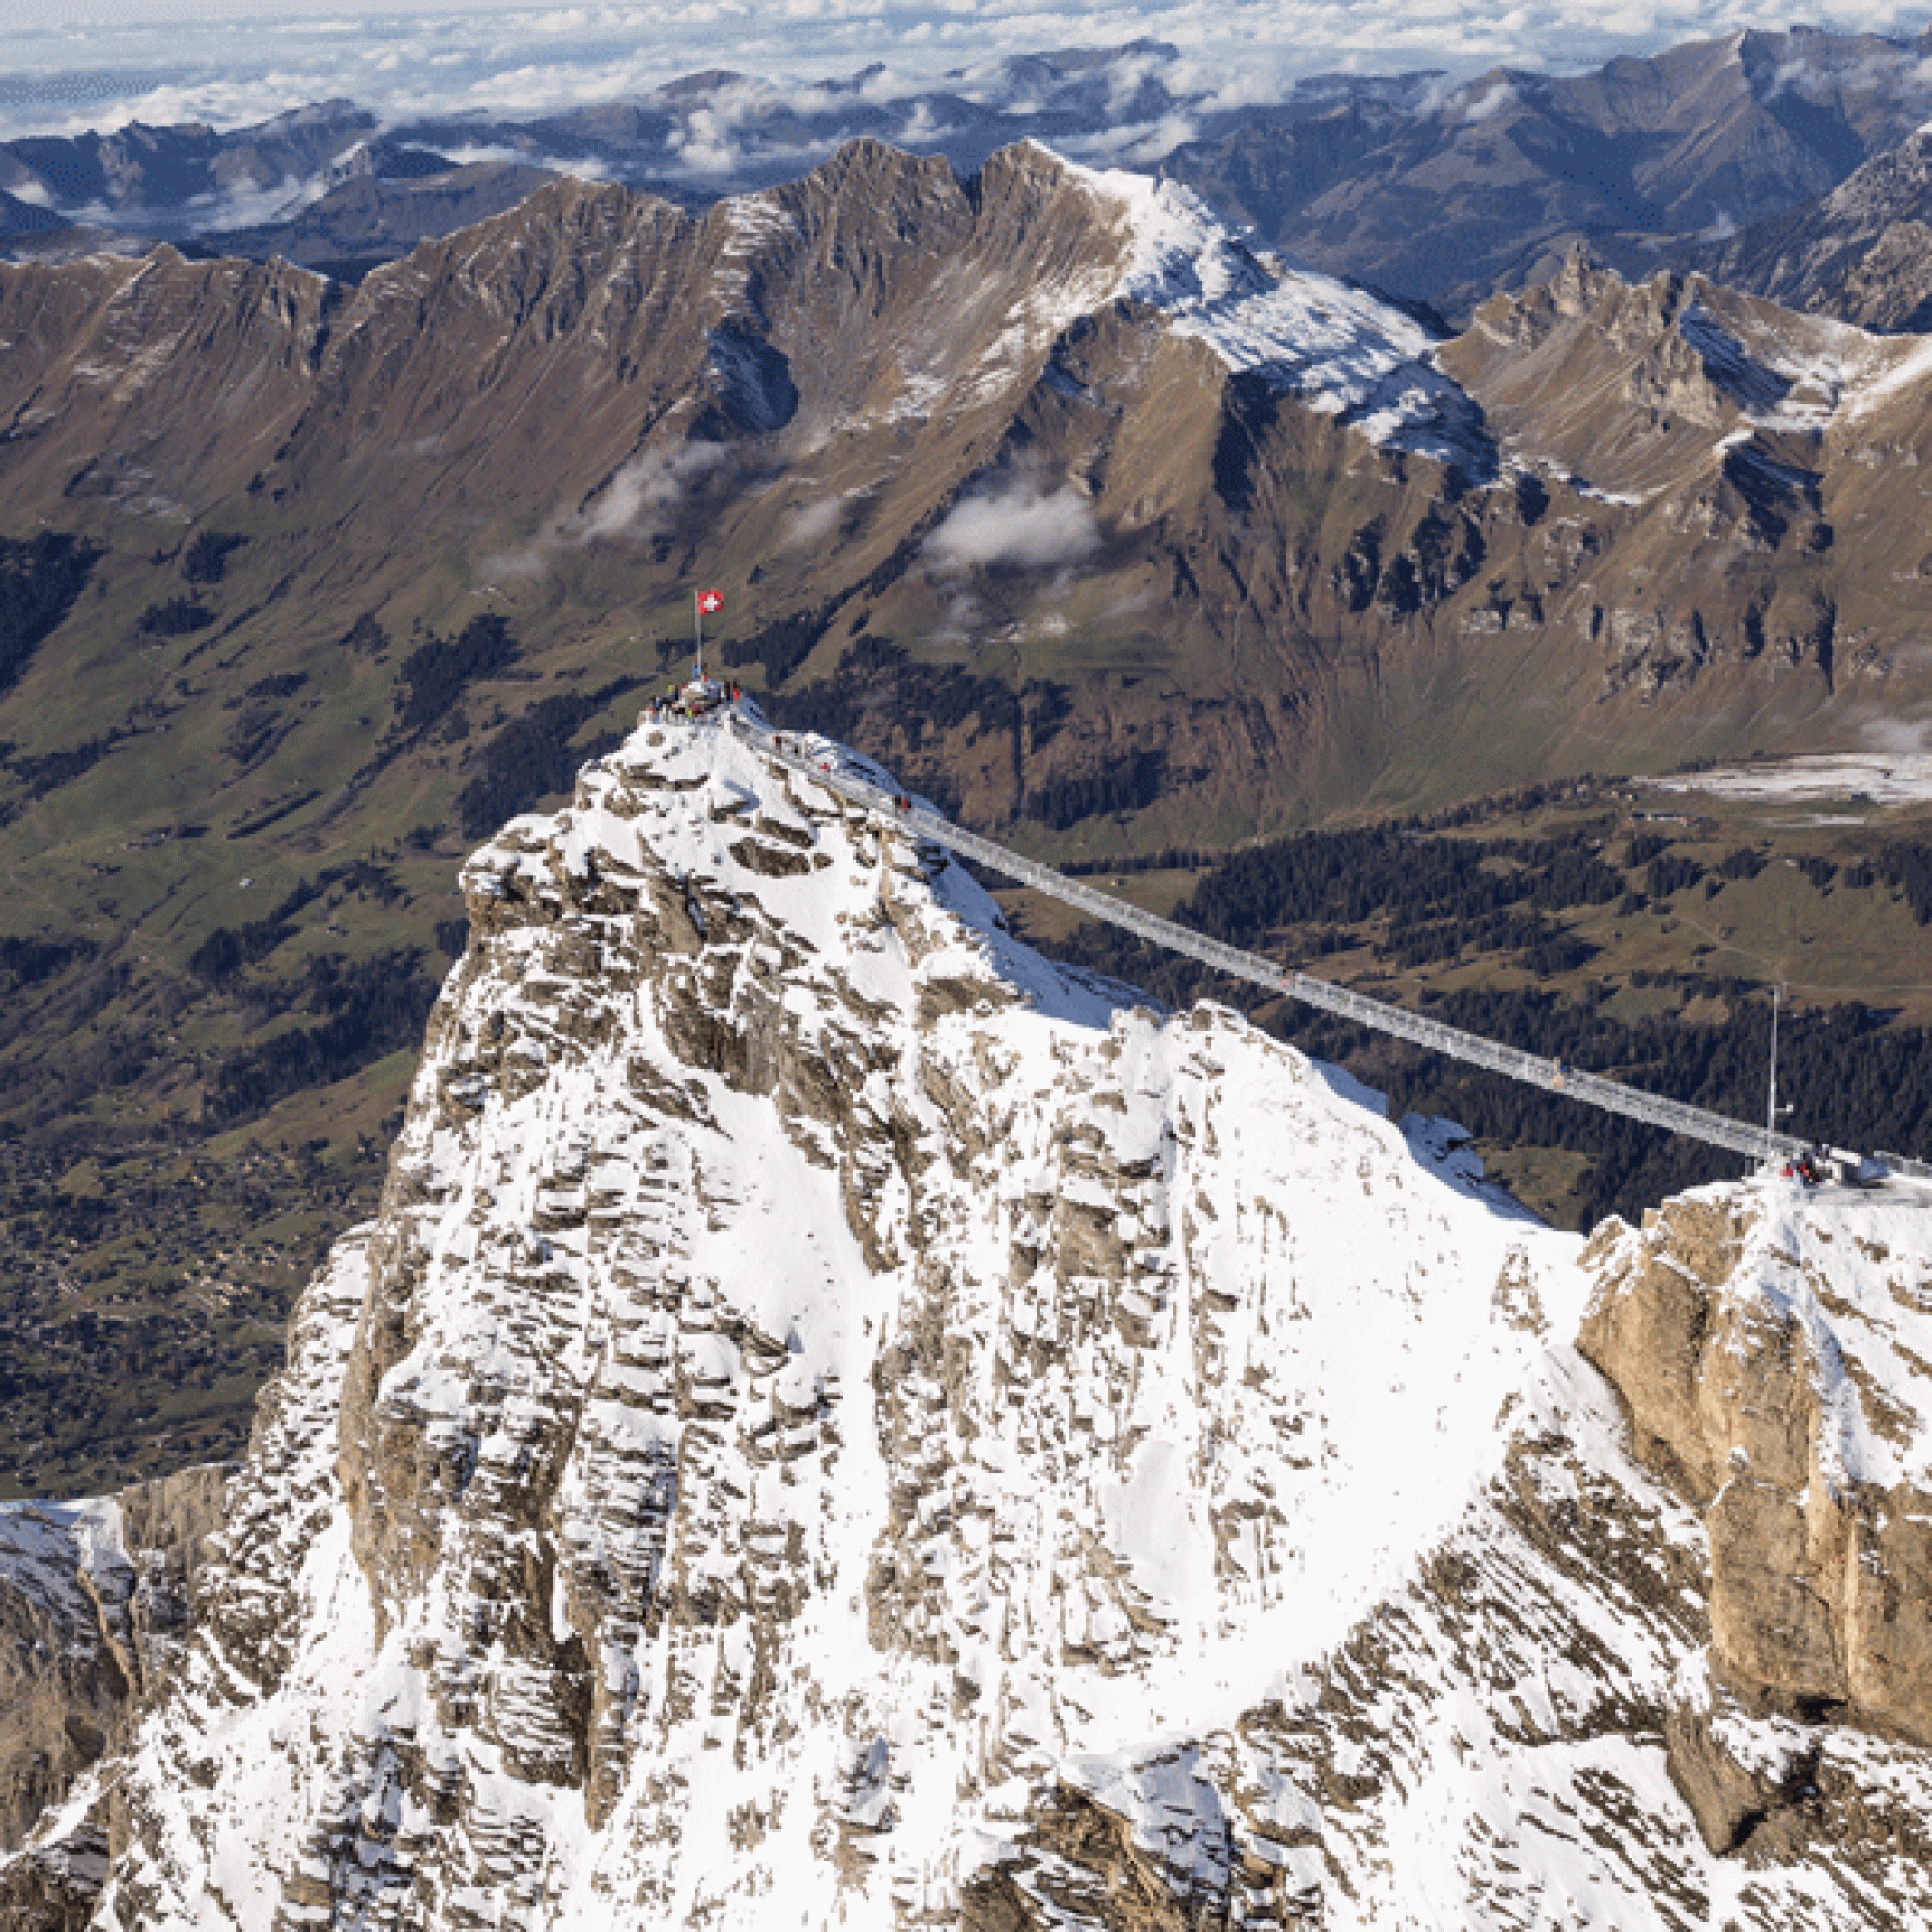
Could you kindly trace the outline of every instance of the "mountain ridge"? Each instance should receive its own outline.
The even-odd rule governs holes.
[[[1309,76],[1252,105],[1230,104],[1208,71],[1159,42],[1042,53],[956,71],[919,87],[871,68],[846,77],[785,85],[722,70],[687,75],[646,95],[514,120],[481,113],[407,117],[379,130],[368,112],[337,99],[220,134],[199,124],[0,143],[0,183],[79,219],[128,222],[219,252],[223,228],[248,252],[325,248],[327,217],[261,227],[272,204],[315,197],[370,144],[412,173],[421,151],[530,167],[591,172],[695,206],[782,183],[852,138],[881,138],[974,173],[1001,147],[1032,135],[1094,166],[1123,162],[1188,182],[1227,219],[1255,225],[1260,241],[1465,318],[1487,295],[1540,279],[1579,238],[1636,278],[1704,239],[1813,199],[1909,136],[1924,118],[1920,40],[1798,29],[1747,31],[1566,76],[1504,67],[1453,85],[1441,72]],[[403,243],[363,227],[359,254],[330,258],[349,275]],[[412,226],[458,218],[429,197],[396,196]]]
[[[1816,196],[1913,132],[1925,113],[1915,71],[1925,43],[1838,36],[1802,27],[1780,34],[1753,30],[1680,45],[1651,59],[1621,58],[1591,73],[1561,77],[1502,67],[1451,91],[1443,103],[1406,121],[1361,117],[1244,129],[1175,152],[1160,164],[1202,188],[1225,213],[1253,221],[1268,241],[1332,270],[1358,273],[1464,319],[1487,295],[1534,283],[1579,239],[1639,279],[1662,249],[1722,224],[1742,225]]]
[[[1228,296],[1208,302],[1194,314],[1178,312],[1174,300],[1160,294],[1158,280],[1123,287],[1109,279],[1109,271],[1100,266],[1106,250],[1103,229],[1086,236],[1077,245],[1095,249],[1094,269],[1077,271],[1091,280],[1097,273],[1090,295],[1077,292],[1073,283],[1067,283],[1067,320],[1079,315],[1089,306],[1103,307],[1110,290],[1131,298],[1142,294],[1153,294],[1157,307],[1168,310],[1174,317],[1167,327],[1180,335],[1204,334],[1226,362],[1232,354],[1234,374],[1238,378],[1244,363],[1257,367],[1273,387],[1303,388],[1303,383],[1288,375],[1287,354],[1297,354],[1308,358],[1307,366],[1313,373],[1340,366],[1334,357],[1343,338],[1331,333],[1326,343],[1309,333],[1316,323],[1316,311],[1324,309],[1333,315],[1352,301],[1363,316],[1374,318],[1369,333],[1380,329],[1382,339],[1395,347],[1395,357],[1389,365],[1395,388],[1413,396],[1426,396],[1433,384],[1436,400],[1424,403],[1422,420],[1441,419],[1445,403],[1462,412],[1465,423],[1446,440],[1412,445],[1439,458],[1447,456],[1452,464],[1480,478],[1485,466],[1493,466],[1494,456],[1488,450],[1486,434],[1480,427],[1480,403],[1476,411],[1444,383],[1431,365],[1441,358],[1424,334],[1406,319],[1390,311],[1378,310],[1371,299],[1350,295],[1336,284],[1310,285],[1328,289],[1313,305],[1303,303],[1290,328],[1298,339],[1305,338],[1305,345],[1295,350],[1276,346],[1264,334],[1252,349],[1236,343],[1243,314],[1260,312],[1261,304],[1239,309]],[[707,430],[703,410],[724,407],[727,412],[718,425],[728,448],[730,440],[745,436],[767,436],[788,428],[781,416],[793,406],[776,395],[762,393],[759,368],[779,373],[784,382],[794,381],[780,365],[792,352],[763,338],[768,333],[758,317],[749,311],[736,322],[728,320],[731,298],[720,281],[714,294],[701,294],[694,286],[700,307],[710,302],[712,319],[702,326],[721,332],[701,354],[707,358],[705,374],[694,367],[692,352],[683,352],[684,361],[665,369],[658,380],[670,389],[663,402],[649,406],[660,410],[671,406],[678,392],[687,391],[694,397],[708,396],[688,433],[708,443],[717,440]],[[485,224],[465,247],[461,261],[453,248],[438,243],[410,270],[384,270],[369,293],[369,299],[359,304],[337,296],[327,298],[333,304],[329,330],[348,330],[348,336],[334,335],[334,347],[326,352],[331,358],[329,381],[334,384],[351,376],[351,365],[342,357],[341,343],[351,338],[369,342],[384,326],[381,317],[393,300],[409,301],[411,287],[438,286],[447,277],[447,284],[437,297],[444,328],[454,328],[459,335],[478,336],[479,328],[488,327],[483,318],[501,298],[484,291],[475,282],[476,269],[487,259],[499,264],[489,271],[492,275],[504,273],[507,265],[492,236],[508,237],[513,231]],[[1349,552],[1338,559],[1329,587],[1321,584],[1324,558],[1316,562],[1305,586],[1270,585],[1268,595],[1274,599],[1288,599],[1296,620],[1314,629],[1330,620],[1326,607],[1332,604],[1340,607],[1335,615],[1352,619],[1361,615],[1363,604],[1387,606],[1389,614],[1399,622],[1414,609],[1463,587],[1464,582],[1453,562],[1446,568],[1428,559],[1422,549],[1383,584],[1375,582],[1386,569],[1380,556],[1369,554],[1372,538],[1377,552],[1390,539],[1373,527],[1378,519],[1371,518],[1367,525],[1329,536],[1324,531],[1319,541]],[[778,229],[769,229],[763,236],[738,235],[732,225],[743,220],[754,220],[760,203],[755,199],[747,202],[719,204],[725,211],[745,209],[745,215],[726,214],[722,230],[701,223],[690,231],[692,239],[699,243],[695,253],[688,242],[680,242],[671,246],[659,272],[677,278],[730,276],[725,261],[743,247],[753,259],[764,258],[754,272],[764,278],[778,271],[784,280],[774,286],[773,298],[780,301],[786,315],[780,328],[815,327],[798,291],[796,267],[781,267],[791,243],[780,242]],[[611,190],[560,187],[545,191],[544,197],[520,216],[506,217],[518,223],[520,240],[507,246],[539,249],[554,263],[557,247],[577,244],[564,241],[586,217],[595,225],[630,218],[618,213],[624,203],[608,200]],[[329,436],[314,412],[305,412],[298,402],[298,390],[288,385],[286,374],[268,366],[257,380],[257,393],[272,412],[295,412],[288,417],[293,448],[306,444],[306,466],[312,472],[320,463],[346,467],[348,473],[368,468],[366,451],[352,441]],[[888,151],[880,150],[865,166],[883,170],[876,186],[866,190],[890,196],[903,192],[910,202],[906,217],[924,224],[929,232],[922,247],[935,246],[954,216],[943,214],[943,198],[934,201],[920,185],[922,175],[905,173],[897,163],[887,165],[882,158]],[[1252,467],[1259,452],[1237,457],[1242,444],[1254,444],[1254,432],[1238,421],[1243,412],[1253,413],[1251,407],[1242,402],[1238,382],[1230,391],[1226,412],[1233,419],[1223,440],[1224,454],[1215,456],[1214,490],[1234,499],[1231,508],[1241,511],[1241,469]],[[845,372],[831,358],[820,356],[814,366],[825,393],[819,408],[844,409],[849,416],[854,408],[883,412],[889,422],[894,409],[902,411],[897,419],[913,430],[925,418],[914,405],[895,403],[885,396],[867,399],[851,388]],[[872,551],[858,574],[865,575],[889,562],[895,577],[905,575],[905,559],[893,560],[903,541],[897,534],[909,522],[916,530],[925,518],[944,514],[946,483],[942,480],[940,490],[919,493],[923,500],[899,513],[891,542]],[[1020,323],[1016,341],[1024,341],[1026,328],[1043,330],[1041,342],[1049,341],[1054,328],[1062,326],[1057,309],[1051,318],[1042,303],[1048,301],[1044,282],[1032,293],[1015,300],[1015,315],[1033,315],[1034,321]],[[541,327],[575,333],[582,347],[586,336],[611,325],[601,319],[593,322],[570,306],[555,307],[555,289],[561,285],[553,280],[551,293],[546,298],[551,305],[550,318]],[[504,554],[510,557],[529,556],[539,563],[561,562],[574,542],[559,543],[540,526],[533,546],[527,534],[520,545],[514,536]],[[1040,429],[1028,432],[1028,440],[1053,464],[1046,440],[1092,436],[1092,432],[1073,423],[1070,412],[1056,403],[1051,412],[1065,419],[1059,423],[1043,418]],[[580,497],[580,509],[551,527],[571,530],[574,518],[577,531],[608,526],[610,506],[600,513],[596,501],[597,477],[594,471],[588,479],[591,495]],[[277,293],[270,299],[291,303],[291,314],[303,314],[317,319],[302,323],[297,333],[317,340],[323,298],[319,291],[297,294],[293,283],[286,298]],[[604,478],[614,476],[626,464],[650,461],[634,435],[628,442],[613,442],[605,460]],[[433,427],[418,411],[402,415],[385,432],[405,446],[423,440],[422,430]],[[1178,231],[1186,234],[1198,259],[1208,261],[1208,241],[1215,231],[1205,220],[1187,216]],[[280,477],[270,480],[267,469],[257,468],[247,481],[250,494],[268,493],[272,505],[277,491],[285,496],[291,484]],[[930,346],[924,353],[928,368],[917,377],[922,384],[949,380],[936,372],[948,367],[949,353]],[[1016,478],[1023,445],[1009,437],[1003,449],[992,453],[994,463]],[[870,354],[893,353],[888,339],[895,327],[902,333],[911,326],[909,310],[905,322],[872,321],[878,346]],[[352,420],[370,406],[346,393],[329,406],[340,420]],[[1388,424],[1378,429],[1378,417],[1372,403],[1365,408],[1354,404],[1373,439],[1387,441],[1394,431]],[[687,456],[669,446],[660,460],[674,471],[687,461],[715,461],[705,450]],[[1055,366],[1049,380],[1062,385],[1069,402],[1084,392],[1077,377],[1068,384],[1068,370]],[[529,333],[532,318],[513,305],[506,313],[512,333]],[[408,379],[428,393],[448,392],[443,379],[425,374]],[[838,185],[854,178],[836,169],[824,177],[824,191],[836,196],[849,191]],[[1562,482],[1574,473],[1567,463],[1553,468],[1525,451],[1551,480]],[[1119,528],[1131,529],[1134,522],[1147,522],[1148,510],[1134,506],[1125,522],[1116,510],[1111,519]],[[1346,582],[1334,582],[1357,571],[1369,576],[1365,597]],[[31,425],[44,419],[38,413],[46,404],[29,405],[27,413],[16,422],[16,438],[22,424]],[[1255,564],[1243,560],[1234,575],[1252,585]],[[520,512],[525,519],[548,514],[550,507],[528,503]],[[1327,407],[1321,401],[1322,390],[1319,387],[1303,394],[1304,402],[1313,402],[1318,411]],[[641,214],[645,233],[669,217],[654,214]],[[1292,270],[1275,286],[1282,295],[1297,284]],[[1040,494],[1047,495],[1053,486],[1051,467],[1042,479]],[[762,549],[770,545],[770,537],[749,534],[751,542]],[[1449,521],[1434,510],[1422,518],[1423,523]],[[204,464],[201,471],[218,482],[220,470]],[[911,450],[895,458],[903,470],[912,460]],[[1466,352],[1451,350],[1451,357],[1460,355],[1465,370],[1472,362]],[[667,243],[676,231],[674,226],[656,230]],[[946,459],[953,478],[959,475],[956,456]],[[291,351],[298,359],[310,353],[295,342]],[[1237,530],[1230,533],[1236,542],[1252,542],[1252,538]],[[930,468],[931,456],[922,451],[917,464]],[[1867,357],[1876,367],[1884,352],[1870,351]],[[672,475],[653,489],[667,489],[679,479]],[[1068,503],[1068,522],[1075,525],[1082,521]],[[1296,460],[1285,450],[1280,458],[1271,455],[1263,461]],[[937,315],[928,317],[921,327],[939,327]],[[782,605],[773,615],[780,621],[789,620]],[[730,412],[741,404],[751,413],[740,417]],[[1104,497],[1096,505],[1104,517],[1110,509]],[[1509,531],[1509,541],[1520,544],[1523,535]],[[1694,474],[1683,480],[1694,488],[1701,486]],[[498,513],[515,512],[508,501],[502,501]],[[1453,503],[1457,486],[1452,479],[1447,492]],[[1015,286],[1010,273],[1001,286],[1008,290]],[[888,254],[873,272],[893,272],[885,268]],[[583,481],[561,486],[583,492]],[[554,278],[559,270],[554,266],[541,271]],[[1264,285],[1267,277],[1258,269],[1251,270]],[[436,433],[450,434],[447,424],[439,424]],[[949,324],[949,332],[957,332],[956,317]],[[665,417],[663,430],[670,431],[672,418]],[[929,434],[920,440],[928,446],[935,440]],[[683,305],[687,299],[672,294],[669,298]],[[776,291],[788,283],[791,288],[781,297]],[[265,429],[260,440],[267,441],[273,433]],[[1391,446],[1401,448],[1403,438],[1398,435]],[[815,302],[830,296],[829,290],[812,298]],[[1201,298],[1182,298],[1181,307]],[[1483,548],[1494,548],[1494,539],[1486,539]],[[934,343],[943,344],[950,336],[942,333]],[[1432,534],[1430,543],[1440,543],[1443,537]],[[1199,582],[1199,565],[1189,565]],[[606,515],[606,526],[596,523],[600,514]],[[935,469],[934,475],[943,479],[947,471]],[[1068,177],[1071,182],[1085,182],[1078,174]],[[279,391],[280,400],[270,404],[268,400]],[[425,507],[436,513],[434,497]],[[778,210],[787,205],[781,201],[770,205]],[[846,396],[842,403],[833,403],[834,396]],[[1190,489],[1200,487],[1190,481],[1180,487]],[[776,674],[782,675],[789,666],[781,666]],[[654,204],[638,204],[640,213]],[[1084,461],[1076,455],[1070,459],[1074,465]],[[280,459],[285,469],[289,451]],[[649,244],[656,249],[663,244],[655,241]],[[519,303],[526,298],[519,296],[512,300]],[[1443,582],[1431,582],[1432,577],[1439,577]],[[875,358],[868,366],[881,367]],[[139,283],[129,282],[130,293]],[[237,468],[245,459],[236,457]],[[270,271],[271,287],[275,271]],[[1359,334],[1351,340],[1367,340]],[[689,318],[680,314],[681,325]],[[747,648],[757,651],[755,642]],[[708,233],[714,239],[701,241]],[[607,199],[596,200],[601,192]],[[1150,505],[1160,501],[1156,496]],[[1149,205],[1157,205],[1157,196]]]

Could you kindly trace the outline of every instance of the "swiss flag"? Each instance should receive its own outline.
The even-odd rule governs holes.
[[[724,600],[722,594],[715,590],[708,590],[700,593],[697,601],[699,611],[704,614],[713,614],[722,610]]]

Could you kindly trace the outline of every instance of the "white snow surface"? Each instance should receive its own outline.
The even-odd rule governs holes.
[[[1193,189],[1124,170],[1094,171],[1061,158],[1061,164],[1095,196],[1121,210],[1131,235],[1131,255],[1114,297],[1143,301],[1171,316],[1176,332],[1203,339],[1233,371],[1257,371],[1320,413],[1340,416],[1378,444],[1421,454],[1485,478],[1495,472],[1496,455],[1475,404],[1434,361],[1434,339],[1410,315],[1357,286],[1293,262],[1254,250],[1220,219]]]
[[[1575,1237],[1542,1227],[1485,1184],[1458,1128],[1385,1119],[1374,1094],[1210,1006],[1165,1017],[1015,943],[986,895],[942,851],[909,844],[712,726],[639,729],[554,817],[517,820],[470,863],[472,915],[493,927],[452,975],[432,1026],[379,1223],[347,1238],[301,1302],[228,1528],[215,1616],[118,1780],[142,1828],[102,1908],[144,1926],[886,1927],[951,1920],[966,1889],[1006,1871],[1046,1923],[1068,1923],[1033,1826],[1055,1791],[1091,1797],[1182,1887],[1229,1876],[1236,1792],[1244,1852],[1344,1926],[1676,1923],[1633,1906],[1621,1851],[1561,1826],[1578,1792],[1619,1778],[1660,1810],[1671,1858],[1704,1858],[1655,1748],[1621,1738],[1532,1749],[1534,1725],[1672,1685],[1685,1654],[1608,1584],[1566,1583],[1525,1547],[1496,1572],[1501,1600],[1549,1646],[1505,1719],[1469,1690],[1426,1710],[1390,1701],[1361,1749],[1411,1752],[1386,1785],[1396,1854],[1331,1835],[1324,1868],[1320,1796],[1263,1734],[1310,1703],[1317,1671],[1378,1606],[1401,1605],[1442,1540],[1517,1552],[1486,1487],[1516,1429],[1556,1443],[1536,1480],[1569,1497],[1621,1483],[1687,1548],[1699,1529],[1629,1464],[1608,1393],[1568,1349],[1589,1289]],[[1820,1205],[1780,1199],[1761,1257],[1773,1287],[1823,1324],[1838,1319],[1780,1263]],[[1835,1450],[1849,1472],[1906,1469],[1860,1422],[1849,1379]],[[1415,1612],[1391,1627],[1451,1687],[1467,1649]],[[1567,1918],[1480,1916],[1479,1881],[1569,1902]],[[1906,1377],[1932,1342],[1889,1304],[1876,1352]],[[389,1365],[365,1403],[355,1364],[387,1334]],[[1573,1626],[1616,1667],[1583,1667]]]
[[[1880,805],[1905,804],[1932,798],[1932,753],[1846,751],[1665,776],[1644,781],[1660,790],[1701,793],[1748,800],[1843,800],[1861,798]]]

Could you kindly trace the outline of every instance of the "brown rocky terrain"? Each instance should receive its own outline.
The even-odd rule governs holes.
[[[1138,836],[1263,829],[1337,801],[1395,805],[1572,768],[1842,740],[1917,700],[1909,585],[1919,560],[1910,458],[1923,435],[1920,386],[1905,379],[1866,409],[1890,364],[1858,344],[1796,339],[1777,311],[1577,279],[1491,312],[1441,355],[1483,414],[1446,464],[1378,445],[1133,304],[1109,301],[1129,246],[1120,213],[1038,150],[1012,150],[968,185],[935,163],[859,145],[807,182],[692,219],[612,188],[563,183],[457,242],[432,243],[350,295],[284,268],[175,261],[9,270],[0,307],[11,346],[0,496],[20,528],[57,500],[62,524],[110,542],[89,600],[10,701],[16,761],[60,750],[43,684],[104,670],[99,698],[129,706],[128,740],[74,783],[128,791],[139,716],[170,724],[167,763],[204,764],[183,791],[230,790],[232,766],[193,744],[200,699],[328,661],[242,793],[286,797],[324,775],[319,739],[380,733],[384,681],[331,648],[366,613],[391,638],[495,609],[562,671],[660,665],[627,639],[677,631],[680,590],[702,579],[727,591],[726,661],[902,760],[980,822],[1068,827],[1086,796],[1135,811]],[[112,658],[187,519],[241,535],[216,633],[148,634],[138,693]],[[283,836],[337,822],[352,766],[283,821]],[[1619,310],[1591,373],[1559,364],[1608,302]],[[368,781],[440,788],[427,745]],[[1500,487],[1478,487],[1494,455],[1481,422],[1517,461]],[[1810,372],[1817,354],[1864,364],[1869,382]],[[1678,312],[1723,316],[1693,342]]]
[[[1733,295],[1696,277],[1659,276],[1634,289],[1574,254],[1547,290],[1487,305],[1468,333],[1444,349],[1444,362],[1484,395],[1490,420],[1514,453],[1557,465],[1631,513],[1606,565],[1625,594],[1609,605],[1575,598],[1567,613],[1605,652],[1600,696],[1622,691],[1663,701],[1701,683],[1738,696],[1775,667],[1799,668],[1843,694],[1862,686],[1871,720],[1913,703],[1891,680],[1917,659],[1873,648],[1881,633],[1902,637],[1918,569],[1902,515],[1879,537],[1879,507],[1917,501],[1918,432],[1908,429],[1919,366],[1910,345],[1892,346]],[[1838,568],[1861,553],[1865,596],[1856,612],[1837,593]],[[1759,724],[1773,728],[1790,691],[1751,707]],[[1776,556],[1781,565],[1759,577],[1755,560]]]
[[[1889,1293],[1869,1304],[1844,1295],[1830,1246],[1797,1254],[1772,1249],[1768,1281],[1737,1293],[1741,1264],[1767,1245],[1757,1215],[1733,1204],[1672,1203],[1640,1236],[1613,1237],[1621,1279],[1586,1318],[1578,1346],[1615,1380],[1629,1406],[1639,1455],[1704,1514],[1710,1538],[1713,1680],[1747,1707],[1813,1722],[1832,1716],[1923,1745],[1932,1742],[1926,1667],[1932,1637],[1919,1458],[1926,1426],[1914,1402],[1910,1347],[1889,1340],[1902,1313],[1916,1313],[1923,1284],[1879,1242],[1863,1236],[1861,1259]],[[1905,1463],[1881,1478],[1860,1465],[1853,1430],[1860,1425]],[[1807,1297],[1836,1320],[1822,1333]]]

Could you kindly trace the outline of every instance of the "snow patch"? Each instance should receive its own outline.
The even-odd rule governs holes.
[[[1116,295],[1148,303],[1173,318],[1175,332],[1202,340],[1235,372],[1255,372],[1320,413],[1338,416],[1380,444],[1429,457],[1482,480],[1494,476],[1498,457],[1476,406],[1434,361],[1434,338],[1409,315],[1353,284],[1252,249],[1218,219],[1197,194],[1179,185],[1120,170],[1098,172],[1063,159],[1060,164],[1123,215],[1132,242],[1131,256]]]

